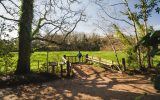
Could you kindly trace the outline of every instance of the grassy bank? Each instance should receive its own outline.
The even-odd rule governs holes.
[[[43,68],[45,66],[47,59],[47,52],[34,52],[33,54],[32,52],[31,59],[31,69],[33,70],[37,70],[38,68],[38,61],[36,60],[39,60],[39,67]],[[116,62],[116,58],[113,51],[82,51],[82,55],[84,55],[88,54],[90,56],[99,57],[104,59],[111,60]],[[48,53],[49,57],[48,57],[49,59],[47,60],[57,62],[61,62],[62,57],[63,55],[72,56],[76,56],[78,53],[78,51],[53,51],[55,52],[50,52]],[[12,59],[13,64],[12,66],[8,66],[7,69],[8,70],[15,70],[17,62],[18,57],[18,53],[16,52],[12,53],[14,54],[14,57]],[[125,53],[119,51],[118,53],[118,57],[121,62],[122,57],[123,58],[127,58],[126,59],[128,58],[126,56]],[[5,63],[1,61],[0,66],[1,66],[0,71],[1,72],[6,71]],[[159,62],[160,56],[156,56],[154,59],[155,63],[154,61],[154,64],[157,64],[158,60]]]

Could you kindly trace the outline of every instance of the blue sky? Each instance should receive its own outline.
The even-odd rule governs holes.
[[[77,26],[76,31],[83,32],[88,32],[86,33],[93,32],[102,32],[98,30],[95,24],[95,22],[96,24],[98,19],[99,21],[99,16],[96,14],[99,12],[100,8],[96,5],[95,4],[90,2],[92,0],[81,0],[86,8],[86,12],[85,12],[87,16],[88,21],[86,23],[84,22],[79,23],[78,28]],[[156,14],[155,12],[151,15],[153,16],[149,18],[148,23],[149,25],[154,26],[155,29],[160,29],[160,14]],[[103,0],[108,4],[106,5],[110,5],[118,3],[124,0]],[[135,10],[134,8],[134,4],[137,3],[138,0],[129,0],[129,5],[131,8],[131,10]],[[121,5],[122,6],[112,7],[113,8],[109,7],[112,9],[112,8],[117,10],[117,12],[122,10],[122,12],[125,8]],[[127,25],[127,24],[120,22],[117,23],[121,25],[124,26],[122,25]],[[114,22],[115,21],[109,18],[106,18],[109,20]],[[125,17],[123,16],[119,16],[123,18]],[[115,22],[117,22],[116,20]]]
[[[101,21],[101,20],[98,14],[100,13],[100,9],[97,5],[92,2],[92,1],[96,1],[94,0],[78,0],[82,2],[81,6],[82,6],[86,9],[85,13],[87,16],[87,22],[80,22],[76,28],[75,31],[81,32],[92,33],[97,33],[102,34],[102,31],[98,29],[96,25],[98,22],[102,24],[104,24],[105,28],[106,27],[110,24],[107,22],[105,22]],[[122,11],[126,9],[121,5],[118,6],[114,7],[109,6],[105,7],[107,8],[109,13],[113,16],[120,18],[128,19],[126,17],[122,16],[119,14],[118,15],[119,11]],[[149,18],[148,24],[155,27],[156,29],[160,29],[160,14],[153,13],[152,15],[153,16]],[[107,17],[107,16],[104,17],[108,18],[106,19],[114,23],[116,23],[121,26],[127,28],[128,31],[130,29],[130,25],[129,27],[128,24],[121,22],[119,22]],[[105,5],[110,5],[118,3],[124,0],[102,0],[107,4]],[[137,3],[138,0],[129,0],[129,4],[131,8],[131,10],[134,10],[134,4]],[[117,14],[112,13],[114,10]],[[0,12],[3,13],[2,9]],[[17,33],[15,30],[14,34]],[[76,5],[75,8],[77,7]],[[0,8],[1,10],[1,6]],[[17,36],[16,34],[15,36]]]

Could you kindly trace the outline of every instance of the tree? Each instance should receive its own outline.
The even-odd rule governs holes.
[[[143,19],[144,25],[144,32],[146,36],[149,32],[148,31],[148,24],[147,23],[148,19],[151,15],[151,13],[155,10],[158,14],[160,9],[158,6],[160,2],[160,0],[139,0],[139,3],[135,4],[135,8],[141,9],[140,10],[137,16],[139,19]],[[148,67],[151,67],[152,66],[151,63],[150,49],[152,48],[148,47],[147,48],[147,57]]]
[[[136,38],[135,43],[136,44],[137,44],[139,40],[139,36],[141,35],[138,35],[143,33],[138,33],[138,29],[142,29],[143,31],[143,27],[140,27],[139,21],[135,13],[132,12],[127,1],[128,0],[124,0],[124,3],[127,9],[127,12],[122,14],[126,14],[133,24],[135,35],[135,40]],[[143,65],[142,64],[141,49],[142,48],[138,47],[137,52],[138,63],[140,68],[142,69]]]
[[[114,20],[124,22],[128,24],[129,25],[134,28],[135,32],[135,34],[136,38],[135,36],[136,41],[135,41],[137,44],[138,40],[138,36],[136,24],[135,20],[135,16],[134,15],[131,11],[128,4],[127,0],[124,0],[124,2],[111,5],[112,7],[114,6],[121,5],[125,5],[127,12],[123,13],[122,11],[120,12],[126,15],[124,16],[126,16],[130,19],[128,20],[127,20],[119,18],[114,17],[107,12],[106,9],[107,9],[106,6],[102,5],[104,3],[102,1],[98,2],[95,3],[100,7],[103,14],[101,14],[101,19],[103,19],[103,23],[106,22],[106,23],[110,22],[112,25],[113,29],[118,36],[118,37],[121,41],[121,42],[126,44],[127,43],[126,49],[128,46],[129,48],[131,47],[127,45],[129,44],[129,45],[132,43],[129,43],[128,39],[125,37],[123,33],[122,33],[117,25],[116,26],[114,22],[114,25],[113,22],[109,21],[106,17],[106,16]],[[138,49],[137,55],[139,66],[142,67],[140,49]],[[116,51],[115,47],[112,42],[110,42],[112,46],[113,48],[114,46],[113,50],[115,51],[115,54],[117,58],[117,62],[119,62]],[[103,24],[102,26],[104,26]]]
[[[123,1],[115,4],[109,5],[109,6],[113,7],[121,5],[125,7],[126,9],[123,11],[119,11],[120,13],[121,14],[129,18],[128,19],[128,20],[123,19],[112,16],[108,11],[105,10],[108,8],[108,5],[106,9],[106,6],[103,6],[103,0],[100,1],[95,3],[102,9],[100,10],[104,13],[102,14],[101,15],[104,20],[105,21],[113,23],[107,19],[104,18],[107,18],[103,15],[105,15],[110,18],[114,20],[124,22],[131,26],[134,29],[135,37],[134,45],[138,45],[137,44],[142,37],[146,34],[148,33],[149,28],[147,24],[147,21],[150,16],[151,16],[153,11],[156,10],[156,12],[159,12],[159,8],[158,6],[160,1],[158,0],[138,0],[136,6],[135,4],[135,9],[139,8],[138,9],[140,10],[136,10],[133,12],[129,6],[129,1],[127,0],[121,0]],[[137,58],[140,69],[141,68],[143,67],[142,53],[145,53],[143,52],[144,47],[140,46],[136,49],[137,54]],[[147,63],[148,61],[148,67],[151,66],[149,55],[149,53],[148,54],[148,58]],[[140,22],[144,22],[143,24]],[[147,47],[148,49],[150,48],[148,47]],[[133,45],[132,48],[133,50]],[[149,50],[147,51],[149,52]]]
[[[141,45],[145,47],[151,47],[151,51],[149,53],[150,56],[153,57],[156,55],[160,55],[160,48],[159,50],[158,46],[160,43],[160,31],[153,31],[155,32],[151,32],[145,35],[138,43],[135,47],[136,50],[137,48],[137,47]]]
[[[9,71],[9,73],[12,69],[13,72],[11,65],[12,67],[14,62],[13,56],[14,58],[14,54],[10,52],[14,49],[14,39],[9,37],[11,36],[7,33],[5,32],[9,30],[12,31],[12,27],[9,25],[4,23],[4,21],[1,21],[0,24],[0,59],[1,57],[0,61],[4,62],[2,63],[1,64],[0,73],[7,73]],[[9,70],[7,69],[11,69]]]
[[[68,0],[64,1],[60,0],[56,1],[57,0],[43,0],[37,1],[31,0],[29,1],[25,0],[21,0],[21,2],[20,6],[11,0],[9,0],[3,1],[5,2],[0,1],[0,3],[6,12],[6,13],[10,15],[10,17],[5,17],[7,16],[0,15],[0,19],[1,18],[8,21],[14,21],[15,23],[19,23],[19,55],[17,67],[15,74],[25,74],[30,73],[30,64],[31,46],[33,41],[36,40],[45,41],[56,44],[61,45],[65,42],[66,37],[75,29],[77,25],[84,18],[81,18],[85,15],[83,14],[83,10],[73,10],[72,4],[76,3],[74,2],[80,3],[76,0],[72,1]],[[61,41],[56,41],[51,39],[55,36],[54,35],[50,38],[45,38],[39,33],[44,32],[45,29],[49,29],[49,31],[46,35],[50,36],[50,34],[65,34],[65,38]],[[9,7],[4,4],[10,2],[16,9]],[[20,20],[14,19],[19,17],[19,12],[20,14]],[[38,9],[41,8],[43,9]]]
[[[18,60],[17,68],[15,73],[18,74],[25,74],[30,73],[30,63],[31,47],[31,43],[32,27],[33,11],[33,6],[34,0],[22,0],[21,3],[22,3],[21,6],[21,10],[20,8],[21,12],[19,26],[19,45]]]

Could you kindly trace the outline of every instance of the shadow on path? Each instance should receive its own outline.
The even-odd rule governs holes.
[[[130,84],[148,84],[150,83],[145,81],[143,82],[139,82],[144,80],[142,79],[136,80],[132,80],[128,81],[128,80],[120,82],[117,78],[111,78],[107,77],[109,81],[104,80],[103,76],[99,75],[102,73],[104,73],[104,71],[100,71],[100,72],[91,67],[86,68],[89,69],[92,74],[85,74],[88,73],[83,70],[84,69],[87,67],[85,65],[85,68],[78,67],[74,67],[75,71],[79,74],[81,78],[73,80],[70,80],[70,82],[63,82],[65,83],[62,88],[60,84],[58,87],[55,83],[50,86],[54,87],[63,99],[98,99],[109,100],[113,99],[120,100],[135,100],[136,97],[141,97],[142,100],[160,100],[160,94],[156,94],[149,91],[136,86]],[[138,93],[132,92],[126,88],[125,90],[116,90],[112,88],[116,85],[122,85],[127,85],[141,91],[143,91],[142,93]],[[88,77],[86,78],[93,77],[90,75],[94,75],[94,78],[92,79],[81,79],[84,77]],[[69,91],[70,96],[69,97],[65,91]]]
[[[57,100],[61,99],[62,100],[135,100],[135,98],[142,98],[139,100],[160,100],[160,94],[156,93],[151,84],[149,81],[144,79],[144,77],[140,77],[140,79],[138,76],[134,77],[133,76],[131,77],[120,74],[107,71],[101,68],[97,68],[87,65],[83,65],[81,66],[74,66],[74,70],[76,73],[77,77],[73,78],[75,79],[70,79],[58,80],[38,85],[23,86],[22,88],[8,90],[6,89],[8,92],[5,94],[7,95],[11,94],[11,98],[16,95],[19,98],[23,98],[21,99],[27,98],[31,100],[33,99],[36,100],[42,100],[40,99],[49,100],[53,100],[53,99]],[[0,97],[0,99],[1,99],[6,96],[2,96],[4,97]],[[0,94],[1,96],[1,91]]]

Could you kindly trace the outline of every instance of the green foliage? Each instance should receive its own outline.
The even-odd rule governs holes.
[[[33,54],[32,52],[31,59],[31,70],[34,71],[46,71],[47,52],[34,52]],[[114,52],[112,51],[81,51],[81,52],[83,56],[87,54],[89,54],[89,56],[92,56],[102,58],[107,60],[111,60],[115,62],[116,62],[116,58]],[[56,51],[52,52],[49,52],[49,61],[61,62],[62,57],[64,54],[68,56],[76,56],[78,53],[78,51]],[[12,64],[11,66],[7,68],[8,71],[7,72],[14,72],[16,68],[18,57],[18,53],[16,52],[9,52],[14,56],[10,59]],[[116,52],[118,53],[118,57],[120,60],[121,63],[122,58],[126,58],[126,60],[127,62],[129,58],[128,56],[130,55],[126,55],[126,51],[125,53],[120,51]],[[5,73],[6,72],[5,65],[4,60],[3,62],[1,57],[0,70],[2,71],[0,71],[1,73]],[[131,63],[129,67],[129,68],[133,69],[131,68],[135,68],[137,67],[136,64],[135,59],[131,57],[131,60],[133,61],[130,61]],[[156,56],[154,59],[154,64],[157,64],[159,62],[160,56]],[[38,59],[39,61],[39,69],[38,66]],[[136,55],[134,54],[136,53],[132,54],[132,55]],[[60,69],[55,69],[58,70]]]
[[[154,84],[155,89],[160,90],[160,75],[158,75],[155,77]]]
[[[135,100],[143,100],[143,96],[144,98],[147,94],[148,93],[143,93],[145,94],[142,94],[136,97]]]
[[[126,35],[122,33],[117,25],[113,24],[113,28],[114,28],[116,32],[115,31],[117,38],[118,36],[118,38],[125,46],[129,46],[132,45],[131,41],[128,41],[130,40],[126,37],[128,36],[124,36]]]
[[[3,39],[4,40],[0,40],[0,57],[2,57],[9,54],[10,52],[13,48],[13,43],[11,41]]]
[[[115,25],[113,25],[114,29],[116,30],[116,34],[118,38],[125,46],[124,52],[125,52],[127,56],[126,55],[127,59],[127,63],[129,67],[134,67],[134,69],[137,65],[138,66],[137,54],[133,51],[133,47],[134,43],[133,44],[132,39],[130,39],[121,32],[119,28]]]
[[[160,43],[160,31],[155,31],[150,33],[149,33],[140,40],[135,48],[136,49],[141,45],[145,47],[152,47],[150,53],[151,56],[159,55],[160,53],[160,48],[159,50],[158,46]]]
[[[0,65],[2,65],[0,69],[0,72],[3,72],[4,74],[4,69],[6,74],[9,70],[9,72],[12,70],[13,66],[14,62],[15,63],[13,59],[14,55],[10,52],[12,51],[14,47],[13,42],[12,42],[8,40],[0,40],[0,58],[1,62],[0,60],[1,64]],[[2,67],[3,66],[5,67]]]
[[[129,12],[125,12],[127,13],[121,13],[124,15],[128,16],[128,19],[134,21],[136,26],[135,27],[137,30],[136,29],[137,33],[139,38],[140,36],[140,38],[144,36],[145,32],[144,34],[145,30],[144,32],[145,28],[144,30],[144,25],[140,23],[139,19],[140,20],[138,17],[138,13],[134,12],[130,12],[130,15]]]
[[[140,23],[140,22],[137,16],[139,15],[135,14],[133,17],[134,17],[134,22],[135,22],[138,34],[138,38],[142,38],[145,34],[145,32],[144,25]]]
[[[160,2],[160,0],[139,0],[139,3],[135,4],[135,8],[139,9],[141,10],[137,13],[139,14],[138,17],[140,19],[145,19],[143,15],[144,13],[145,12],[147,16],[146,17],[147,19],[150,15],[151,17],[152,12],[155,11],[159,14],[160,10],[159,6]]]
[[[129,47],[126,51],[127,55],[127,63],[129,67],[134,67],[135,69],[138,65],[138,63],[136,62],[138,62],[137,58],[137,54],[133,51],[133,47]]]
[[[99,51],[102,43],[99,35],[97,35],[93,33],[92,35],[88,36],[84,33],[78,34],[80,33],[76,33],[74,34],[70,34],[66,39],[64,43],[60,45],[58,45],[51,43],[53,44],[46,42],[42,42],[38,40],[37,41],[33,41],[32,43],[32,47],[34,50],[41,51],[47,51],[45,50],[54,51],[66,51],[70,50],[73,51],[77,50],[78,52],[78,50],[89,51]],[[47,37],[52,37],[53,37],[52,39],[54,40],[52,41],[57,41],[61,42],[62,41],[64,36],[62,35],[54,35],[54,37],[52,35]]]

